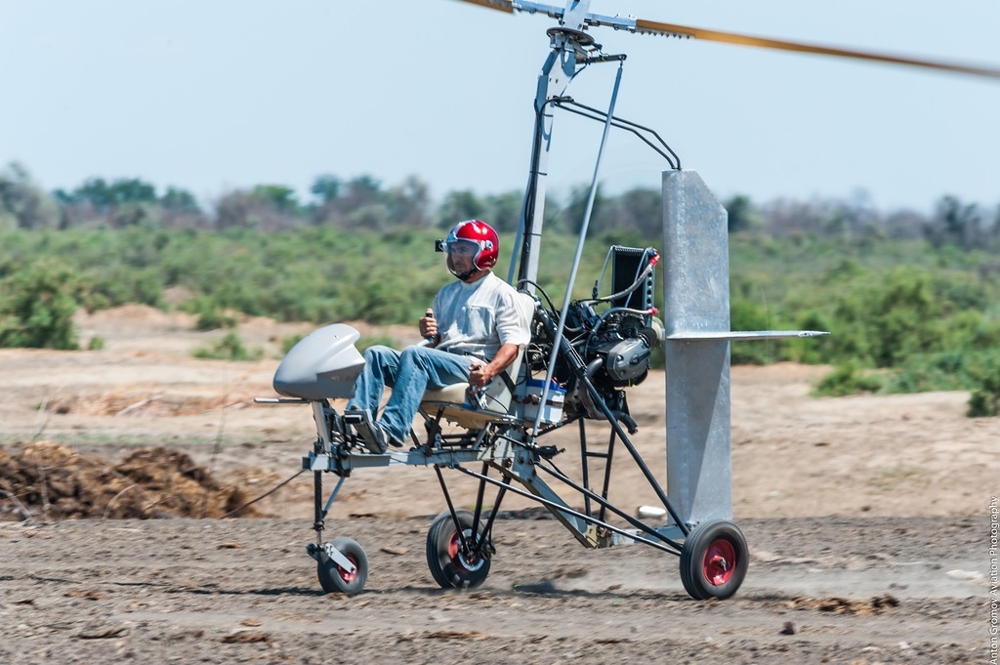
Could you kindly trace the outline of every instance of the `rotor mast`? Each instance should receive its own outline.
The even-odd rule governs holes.
[[[516,268],[517,282],[525,281],[527,289],[533,293],[538,271],[539,253],[544,220],[547,172],[552,139],[553,117],[548,107],[550,101],[561,96],[572,79],[578,72],[578,56],[588,57],[587,47],[593,45],[593,39],[583,31],[588,18],[589,0],[568,0],[565,9],[560,12],[546,11],[559,19],[561,27],[549,29],[550,50],[538,78],[534,103],[535,119],[528,179],[513,255],[507,281],[513,282]],[[545,7],[549,11],[555,8]]]

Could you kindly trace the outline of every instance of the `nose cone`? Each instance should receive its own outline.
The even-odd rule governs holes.
[[[354,382],[364,367],[365,361],[354,345],[361,335],[357,330],[344,324],[332,324],[315,331],[297,343],[284,358],[275,373],[272,384],[275,391],[283,396],[313,400],[348,398],[354,395]]]

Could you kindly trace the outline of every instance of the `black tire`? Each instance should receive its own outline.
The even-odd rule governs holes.
[[[683,545],[680,560],[680,576],[685,589],[690,596],[697,600],[729,598],[736,593],[745,578],[749,562],[749,553],[745,538],[736,525],[726,520],[712,520],[700,524],[689,534]]]
[[[317,567],[317,573],[319,581],[324,591],[328,593],[343,593],[347,595],[355,595],[361,592],[367,580],[368,570],[368,561],[365,551],[355,540],[345,537],[338,537],[331,541],[331,545],[353,563],[356,569],[352,574],[340,568],[323,550],[320,551]]]
[[[460,535],[450,512],[446,511],[436,517],[428,531],[426,552],[429,569],[436,582],[443,588],[470,588],[477,587],[485,581],[490,569],[491,561],[488,556],[477,555],[470,558],[462,555]],[[465,538],[469,539],[472,534],[473,515],[468,511],[460,510],[456,513]],[[479,530],[480,536],[485,525],[484,521],[480,519]]]

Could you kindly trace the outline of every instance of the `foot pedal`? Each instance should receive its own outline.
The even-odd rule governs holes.
[[[375,430],[377,426],[372,419],[371,413],[367,410],[350,410],[343,415],[344,423],[353,427],[364,442],[369,451],[376,454],[384,454],[387,450],[387,443],[384,437],[380,438]]]
[[[331,412],[328,416],[328,420],[330,427],[330,432],[334,439],[344,440],[348,433],[346,424],[343,416],[339,415],[335,410],[331,410]]]

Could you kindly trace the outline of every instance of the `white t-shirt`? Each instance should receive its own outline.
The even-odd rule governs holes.
[[[532,308],[525,298],[512,287],[492,273],[470,284],[457,280],[443,287],[434,299],[433,308],[441,340],[435,348],[449,352],[469,354],[488,360],[493,358],[501,346],[508,344],[524,346],[530,342],[530,325],[533,314]]]

